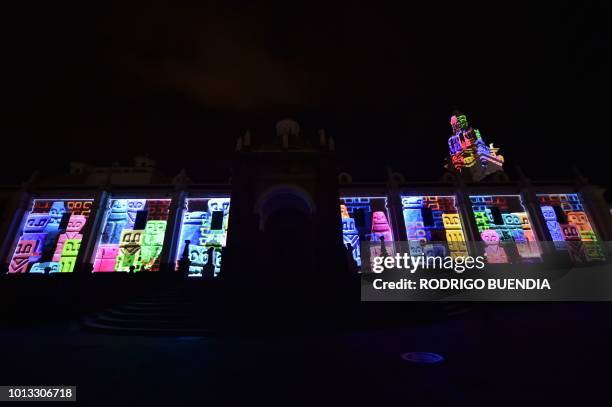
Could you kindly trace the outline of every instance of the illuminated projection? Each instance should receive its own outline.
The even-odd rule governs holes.
[[[579,261],[604,260],[603,250],[597,242],[596,236],[578,194],[544,194],[538,196],[540,207],[556,249],[568,251],[572,259]]]
[[[111,199],[107,210],[105,223],[98,244],[94,261],[94,272],[130,271],[131,266],[136,271],[155,271],[159,270],[160,255],[162,250],[171,200],[167,199]]]
[[[26,214],[22,230],[9,266],[9,273],[44,273],[46,268],[48,272],[73,272],[82,239],[82,231],[88,219],[91,210],[92,200],[57,200],[35,199],[32,204],[32,209]]]
[[[530,262],[540,262],[540,250],[527,213],[518,194],[510,196],[470,196],[473,210],[478,230],[485,245],[485,254],[489,263]]]
[[[450,151],[451,163],[458,172],[468,172],[474,181],[478,181],[495,172],[503,170],[504,157],[498,154],[499,148],[494,147],[492,143],[488,146],[484,141],[478,129],[474,129],[468,125],[467,119],[465,115],[453,115],[450,120],[453,134],[449,139],[448,143]]]
[[[460,257],[468,254],[460,216],[455,204],[455,198],[451,196],[401,196],[404,221],[406,226],[407,235],[411,255],[446,256]]]
[[[353,257],[359,267],[362,265],[360,246],[360,242],[373,241],[379,241],[384,239],[385,242],[391,242],[394,240],[386,205],[387,201],[384,197],[379,198],[375,197],[352,197],[348,198],[341,198],[340,208],[343,231],[343,240],[345,247],[350,244],[353,249]],[[372,255],[379,255],[378,251],[382,249],[379,246],[371,247]],[[393,250],[390,245],[387,252],[391,255]]]
[[[191,198],[186,200],[186,206],[181,225],[181,232],[177,255],[177,259],[181,258],[185,248],[185,241],[190,241],[188,249],[190,262],[189,276],[216,276],[220,273],[221,261],[221,252],[226,243],[230,204],[230,198]]]

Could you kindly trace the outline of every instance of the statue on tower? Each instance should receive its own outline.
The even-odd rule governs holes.
[[[295,121],[290,119],[285,119],[277,122],[276,128],[277,136],[280,138],[283,150],[289,149],[290,144],[295,145],[299,138],[300,134],[300,128],[299,124]]]
[[[450,165],[469,181],[477,182],[496,172],[503,172],[504,157],[498,154],[499,148],[494,147],[492,143],[487,146],[480,134],[479,130],[469,126],[466,116],[460,113],[455,113],[450,120],[453,133],[448,141],[450,152]]]

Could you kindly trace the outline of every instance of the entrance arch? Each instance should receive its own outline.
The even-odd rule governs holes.
[[[264,272],[269,275],[280,276],[290,278],[312,271],[314,255],[314,231],[312,218],[316,210],[314,202],[308,193],[300,187],[285,185],[278,185],[264,192],[256,202],[255,211],[259,216],[259,227],[262,237],[261,246]]]
[[[271,187],[262,193],[255,203],[254,208],[254,212],[259,215],[259,229],[263,231],[268,217],[277,210],[282,208],[287,209],[292,208],[310,216],[316,211],[316,207],[314,201],[308,192],[302,188],[294,185],[281,184]]]

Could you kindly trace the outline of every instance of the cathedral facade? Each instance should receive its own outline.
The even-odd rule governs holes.
[[[477,250],[471,243],[478,242],[490,264],[543,262],[559,252],[574,262],[608,261],[605,242],[612,241],[611,212],[603,197],[604,190],[577,174],[575,180],[552,184],[533,181],[520,174],[519,180],[510,180],[503,170],[504,159],[498,148],[486,143],[479,131],[470,126],[465,115],[455,114],[450,118],[449,159],[441,181],[424,183],[406,182],[402,175],[389,170],[386,179],[378,183],[358,183],[337,168],[334,139],[320,130],[317,143],[307,142],[300,133],[300,126],[292,120],[279,121],[273,141],[256,143],[248,132],[237,140],[231,182],[224,184],[194,184],[183,171],[170,181],[157,178],[152,160],[138,157],[133,166],[97,168],[74,162],[68,176],[54,182],[40,182],[36,176],[19,187],[4,187],[0,192],[3,239],[0,252],[3,273],[14,274],[149,272],[182,272],[193,277],[248,277],[250,270],[266,270],[271,276],[286,272],[288,265],[297,272],[326,273],[335,270],[359,271],[363,264],[363,245],[367,242],[408,242],[411,254],[438,254],[461,256]]]

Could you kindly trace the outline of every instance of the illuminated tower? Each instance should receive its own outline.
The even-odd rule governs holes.
[[[451,117],[450,122],[453,133],[448,142],[450,151],[451,165],[469,181],[478,182],[493,173],[503,171],[503,164],[504,160],[503,156],[497,154],[499,148],[494,147],[492,143],[487,146],[480,134],[479,130],[473,128],[469,126],[466,116],[460,113],[456,113]]]

